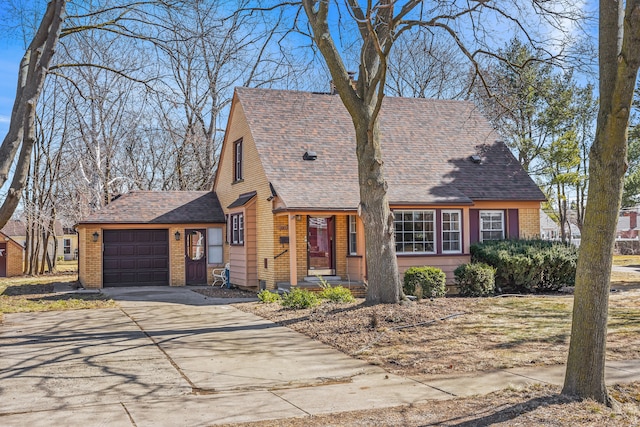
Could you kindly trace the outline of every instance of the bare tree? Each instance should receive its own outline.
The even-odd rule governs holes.
[[[525,24],[537,16],[546,26],[560,29],[564,19],[576,19],[579,11],[566,1],[551,2],[533,0],[524,5],[519,2],[504,1],[499,3],[490,1],[472,2],[431,2],[415,0],[400,3],[394,0],[380,0],[362,5],[356,0],[347,0],[344,8],[326,0],[301,0],[309,25],[310,36],[326,63],[338,93],[352,119],[355,128],[360,194],[359,213],[364,222],[369,285],[366,298],[368,303],[397,303],[402,295],[396,260],[393,224],[394,218],[389,208],[383,158],[380,142],[378,118],[387,82],[389,58],[393,45],[402,34],[414,28],[426,28],[451,41],[468,60],[476,78],[482,79],[480,61],[482,57],[497,56],[488,35],[486,26],[487,19],[492,19],[492,26],[504,21],[505,28],[520,33],[531,43],[537,44],[541,41]],[[359,48],[358,81],[353,86],[334,34],[349,26],[359,35]]]
[[[634,90],[640,64],[640,0],[600,0],[599,5],[599,88],[600,100],[595,138],[590,151],[588,197],[577,269],[571,338],[563,393],[588,398],[611,405],[614,401],[609,397],[604,380],[610,275],[618,213],[620,208],[624,178],[627,167],[627,132]]]

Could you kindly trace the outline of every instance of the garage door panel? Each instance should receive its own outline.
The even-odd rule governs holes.
[[[169,267],[168,230],[163,230],[104,230],[103,273],[103,280],[104,286],[133,286],[156,285],[169,285]]]

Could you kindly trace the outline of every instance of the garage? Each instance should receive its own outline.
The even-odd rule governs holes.
[[[125,229],[121,230],[104,230],[103,239],[103,285],[111,287],[118,286],[160,286],[169,285],[169,242],[167,229]]]

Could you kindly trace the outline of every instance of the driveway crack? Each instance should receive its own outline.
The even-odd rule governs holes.
[[[199,389],[198,388],[181,369],[178,365],[150,334],[146,332],[142,326],[130,315],[125,310],[120,307],[120,311],[128,317],[151,341],[156,347],[166,358],[172,366],[187,383],[188,383],[192,390],[192,393]]]

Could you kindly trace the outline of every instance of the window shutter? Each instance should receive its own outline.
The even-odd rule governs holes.
[[[510,239],[519,239],[519,222],[518,209],[508,209],[507,212],[508,233],[506,237]]]
[[[469,209],[470,221],[470,244],[473,244],[479,242],[479,209]]]

